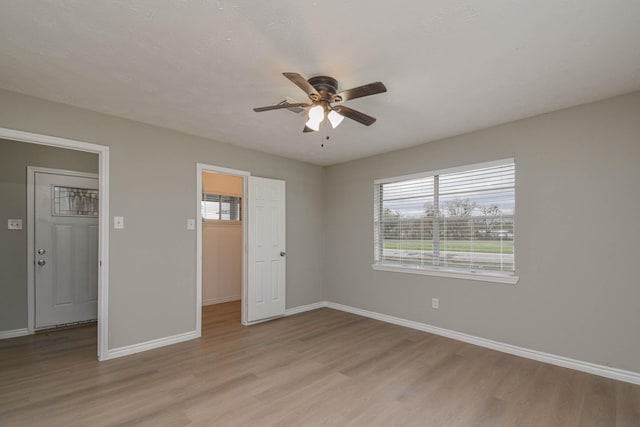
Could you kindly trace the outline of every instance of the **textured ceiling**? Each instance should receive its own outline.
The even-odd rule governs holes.
[[[483,0],[420,0],[396,2],[348,1],[208,1],[161,0],[119,1],[1,1],[0,6],[0,87],[10,90],[322,165],[333,164],[434,140],[562,108],[640,89],[640,0]],[[345,103],[379,119],[369,128],[348,120],[334,131],[326,124],[320,133],[302,134],[305,118],[285,110],[254,113],[252,107],[274,104],[287,97],[306,102],[306,95],[281,75],[284,71],[299,72],[305,76],[330,75],[338,79],[341,90],[378,80],[384,82],[389,92]]]

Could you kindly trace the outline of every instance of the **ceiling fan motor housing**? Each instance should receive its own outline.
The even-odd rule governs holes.
[[[327,76],[316,76],[308,79],[308,83],[312,85],[320,95],[319,99],[311,99],[315,101],[335,102],[339,102],[343,99],[335,96],[338,86],[337,80],[331,77]]]

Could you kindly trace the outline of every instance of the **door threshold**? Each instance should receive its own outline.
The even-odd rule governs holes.
[[[75,322],[57,325],[40,328],[34,331],[35,334],[44,333],[60,330],[77,328],[86,326],[95,325],[97,324],[97,320],[89,320],[87,321]]]

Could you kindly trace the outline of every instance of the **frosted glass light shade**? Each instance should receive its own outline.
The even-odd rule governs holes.
[[[319,123],[324,119],[324,108],[320,105],[316,105],[309,110],[309,119],[315,121]]]
[[[321,121],[318,121],[313,119],[309,119],[305,124],[306,124],[306,126],[315,131],[319,131],[319,129]]]
[[[310,119],[306,122],[306,126],[315,131],[318,131],[321,123],[325,117],[324,111],[325,112],[323,105],[316,105],[310,109],[308,115]]]
[[[328,118],[333,128],[336,128],[343,120],[344,118],[345,117],[333,110],[331,110],[328,115]]]

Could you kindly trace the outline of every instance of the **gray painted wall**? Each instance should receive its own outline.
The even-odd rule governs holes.
[[[622,96],[399,151],[327,168],[323,168],[0,90],[0,126],[97,143],[111,146],[111,215],[125,215],[127,229],[110,231],[111,247],[109,348],[115,348],[192,330],[194,325],[195,270],[195,232],[185,230],[186,219],[195,217],[195,162],[200,162],[251,171],[255,175],[287,180],[288,308],[325,299],[533,349],[633,371],[640,372],[640,284],[634,266],[638,257],[640,197],[640,93]],[[373,179],[463,165],[509,157],[516,158],[517,178],[516,260],[520,283],[510,285],[376,271],[370,269],[373,258]],[[440,297],[440,310],[430,309],[430,298]]]
[[[26,193],[27,175],[26,166],[35,166],[98,173],[97,155],[89,153],[4,140],[0,139],[0,331],[27,328],[27,198]],[[7,219],[23,219],[23,229],[19,231],[7,229]]]
[[[196,162],[250,171],[253,175],[285,180],[287,185],[287,308],[322,301],[324,232],[323,227],[323,168],[131,121],[5,91],[0,91],[0,126],[110,146],[110,216],[121,215],[125,217],[125,230],[110,230],[109,349],[192,331],[195,324],[196,233],[186,229],[186,219],[196,217]],[[24,323],[14,327],[26,327],[26,317]]]
[[[331,301],[433,325],[515,345],[600,364],[640,372],[640,282],[637,269],[640,235],[640,93],[634,93],[395,152],[329,167],[326,179],[327,268],[325,297]],[[521,280],[517,285],[510,285],[378,271],[373,271],[373,179],[452,167],[514,156],[516,165],[516,268]],[[440,310],[429,308],[432,296],[440,299]]]

